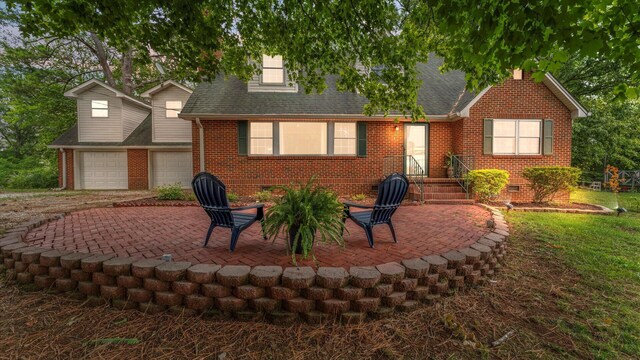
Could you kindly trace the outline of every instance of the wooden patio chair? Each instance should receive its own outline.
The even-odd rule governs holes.
[[[257,221],[263,222],[264,216],[263,210],[264,204],[259,204],[241,207],[231,208],[228,202],[225,185],[217,178],[210,173],[202,172],[195,176],[192,182],[192,188],[197,199],[202,207],[211,219],[211,223],[205,238],[203,247],[206,247],[212,232],[216,226],[227,228],[231,229],[230,251],[233,252],[236,246],[240,233]],[[255,213],[242,212],[242,210],[256,209]]]
[[[397,173],[393,173],[381,182],[378,187],[378,195],[374,206],[367,206],[348,202],[343,204],[345,205],[343,221],[346,222],[347,218],[351,219],[358,225],[364,229],[370,247],[374,248],[374,243],[372,230],[375,225],[383,224],[387,224],[391,231],[394,240],[397,244],[396,236],[392,221],[392,216],[400,205],[406,195],[410,183],[404,174]],[[352,207],[357,208],[362,208],[368,210],[354,212],[350,211]]]

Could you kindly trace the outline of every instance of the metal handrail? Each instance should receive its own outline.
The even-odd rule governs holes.
[[[453,169],[453,176],[461,187],[463,188],[466,194],[466,198],[468,199],[470,195],[469,190],[470,185],[467,179],[467,175],[469,171],[473,168],[473,157],[469,155],[451,155],[451,165]]]
[[[419,191],[420,195],[420,203],[424,202],[424,183],[425,171],[418,161],[411,155],[388,155],[390,156],[385,156],[383,166],[383,172],[385,176],[387,176],[395,172],[404,173],[407,177],[416,187]]]

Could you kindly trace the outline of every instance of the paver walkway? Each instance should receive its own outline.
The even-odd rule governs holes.
[[[200,207],[137,207],[132,208],[97,208],[73,213],[60,220],[45,225],[30,232],[25,241],[33,245],[84,252],[102,253],[143,258],[159,258],[164,254],[172,254],[174,260],[202,263],[291,266],[291,257],[286,255],[284,239],[278,239],[275,243],[261,239],[259,222],[242,233],[234,253],[228,252],[230,229],[216,228],[206,249],[202,247],[203,238],[210,223],[207,216]],[[488,232],[486,222],[490,217],[490,213],[481,207],[464,205],[401,206],[393,217],[398,243],[394,244],[388,227],[380,224],[374,228],[375,249],[369,248],[364,231],[349,220],[346,227],[344,248],[334,245],[316,244],[315,249],[316,258],[321,266],[336,266],[373,265],[448,251],[470,245]]]

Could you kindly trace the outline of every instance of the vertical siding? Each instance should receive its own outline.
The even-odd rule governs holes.
[[[191,122],[178,118],[166,118],[166,101],[182,101],[182,105],[185,105],[191,93],[172,85],[165,89],[154,94],[152,98],[153,114],[152,118],[153,126],[153,142],[191,142]]]
[[[78,123],[78,137],[80,142],[118,142],[123,140],[122,121],[122,100],[116,96],[113,92],[100,86],[95,86],[81,94],[77,99]],[[100,118],[92,118],[91,113],[91,100],[108,100],[108,117]]]
[[[124,100],[123,105],[122,117],[123,125],[122,132],[123,130],[123,139],[126,139],[131,133],[134,129],[138,127],[143,120],[149,115],[149,110],[141,107],[131,102]]]
[[[289,79],[287,75],[285,69],[285,84],[281,85],[267,84],[269,85],[260,84],[261,75],[255,75],[248,83],[248,92],[281,92],[294,93],[298,92],[298,87],[297,83],[294,83],[290,86],[288,83]]]

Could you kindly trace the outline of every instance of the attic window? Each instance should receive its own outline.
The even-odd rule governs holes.
[[[92,117],[97,118],[103,118],[108,117],[108,100],[91,100]]]
[[[182,107],[182,101],[166,101],[166,107],[165,105],[166,113],[166,118],[178,118],[178,113],[181,111]]]
[[[284,76],[284,69],[282,56],[279,55],[271,57],[272,56],[263,55],[263,62],[262,84],[284,84],[285,81]]]
[[[523,76],[523,72],[522,69],[514,69],[513,72],[513,79],[516,80],[522,80]]]

